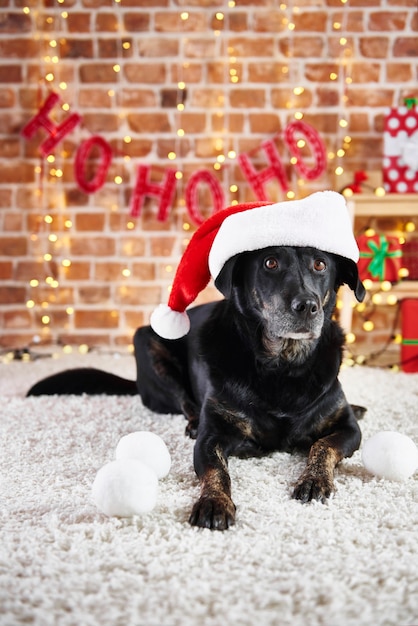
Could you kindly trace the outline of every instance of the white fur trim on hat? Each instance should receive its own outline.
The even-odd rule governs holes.
[[[222,223],[212,245],[209,255],[209,267],[211,275],[214,279],[218,276],[227,260],[240,252],[256,250],[272,246],[308,246],[345,257],[357,262],[359,257],[359,250],[352,231],[352,226],[345,199],[341,194],[331,191],[315,193],[303,199],[272,204],[230,215]]]

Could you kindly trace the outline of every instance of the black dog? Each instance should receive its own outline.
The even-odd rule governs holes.
[[[235,513],[227,464],[229,455],[247,456],[260,455],[275,451],[305,450],[309,452],[307,466],[294,487],[293,497],[305,502],[315,499],[325,501],[334,490],[333,476],[335,466],[359,447],[361,435],[357,420],[365,410],[348,404],[337,378],[341,363],[344,338],[341,328],[332,318],[338,288],[346,282],[361,302],[365,293],[354,261],[312,248],[279,246],[236,255],[227,261],[215,282],[226,300],[190,309],[191,329],[186,337],[175,340],[163,340],[149,327],[138,328],[134,340],[138,372],[136,384],[95,370],[74,370],[53,376],[35,385],[27,395],[66,393],[140,393],[146,407],[161,413],[183,413],[188,420],[187,433],[195,439],[194,466],[201,483],[201,494],[191,513],[190,523],[197,526],[223,530],[235,522]]]

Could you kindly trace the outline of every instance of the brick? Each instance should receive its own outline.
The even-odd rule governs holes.
[[[97,63],[91,63],[87,64],[82,64],[79,69],[79,73],[80,79],[82,83],[114,83],[115,79],[115,73],[113,69],[113,64]]]
[[[340,92],[336,89],[329,88],[323,87],[318,87],[317,92],[317,102],[318,106],[323,107],[333,107],[341,105],[341,97]]]
[[[381,73],[381,65],[378,63],[356,62],[352,64],[351,75],[354,83],[374,83],[379,82]]]
[[[283,31],[286,26],[284,22],[284,17],[283,13],[276,10],[267,10],[265,11],[259,11],[255,12],[254,17],[254,24],[253,28],[255,32],[263,32],[261,33],[270,32],[277,33]]]
[[[39,43],[32,38],[16,38],[10,39],[0,39],[0,56],[3,58],[31,59],[39,57]]]
[[[74,324],[77,329],[90,328],[99,329],[103,328],[109,329],[118,327],[119,321],[119,312],[115,310],[76,310],[74,313]]]
[[[157,149],[156,147],[157,156],[162,159],[167,159],[168,153],[175,151],[178,158],[186,157],[190,151],[191,147],[189,139],[182,138],[177,140],[174,139],[164,140],[161,139],[157,141]],[[169,166],[173,166],[170,162]]]
[[[0,286],[0,304],[6,304],[6,305],[22,303],[25,301],[26,293],[26,287]]]
[[[8,237],[0,236],[0,256],[22,256],[27,254],[28,249],[27,242],[27,238],[22,236],[18,237]]]
[[[15,138],[8,138],[0,143],[0,158],[9,159],[19,157],[20,153],[20,146],[19,139]]]
[[[413,69],[411,63],[386,63],[385,66],[387,78],[389,81],[400,82],[407,82],[413,79]]]
[[[209,39],[202,37],[198,39],[187,38],[184,48],[185,58],[191,58],[205,59],[216,56],[216,49],[215,42],[212,37]]]
[[[170,33],[185,32],[191,33],[196,32],[205,32],[208,27],[207,13],[202,11],[196,12],[188,12],[188,19],[186,20],[181,19],[179,11],[171,12],[166,11],[163,13],[157,12],[155,15],[155,30],[158,32],[168,32]]]
[[[159,38],[156,37],[152,38],[140,39],[137,44],[139,53],[140,56],[145,58],[164,57],[170,58],[171,57],[177,57],[179,53],[179,42],[176,38],[171,39],[167,39],[163,37]]]
[[[70,267],[63,268],[63,275],[65,276],[65,280],[69,281],[90,280],[91,276],[90,269],[90,263],[86,262],[80,262],[72,260]]]
[[[6,311],[3,315],[3,328],[8,329],[25,329],[30,328],[32,320],[31,314],[26,310],[18,309],[14,311]]]
[[[310,36],[300,37],[295,35],[293,38],[285,37],[279,40],[279,50],[283,55],[301,58],[323,57],[325,45],[323,38],[318,36]]]
[[[377,107],[387,107],[392,105],[394,94],[393,90],[389,89],[377,89],[373,90],[365,89],[353,89],[348,90],[348,102],[350,106]]]
[[[42,261],[31,260],[33,261],[22,261],[18,262],[14,275],[15,280],[20,281],[26,281],[28,282],[33,279],[37,279],[41,281],[46,277],[46,271],[47,273],[46,264]],[[55,263],[54,263],[48,267],[48,273],[52,274],[55,279],[57,276],[57,267]]]
[[[171,129],[169,119],[166,113],[153,112],[155,113],[143,113],[139,114],[131,113],[127,115],[127,121],[131,130],[138,133],[155,133],[166,132]]]
[[[134,330],[148,323],[148,318],[145,322],[145,317],[143,313],[137,310],[133,311],[127,310],[124,315],[125,321],[126,326],[131,329]],[[130,336],[130,343],[132,342],[132,338],[133,332]]]
[[[124,75],[129,82],[134,83],[143,83],[147,84],[164,83],[166,82],[166,68],[164,63],[126,63],[123,69]]]
[[[75,220],[75,226],[77,231],[103,231],[105,224],[105,217],[104,213],[77,213]]]
[[[112,105],[112,99],[109,95],[108,90],[104,89],[96,88],[80,88],[78,96],[78,106],[84,108],[110,108]]]
[[[4,11],[2,14],[2,18],[0,22],[0,34],[6,34],[18,33],[20,34],[26,32],[26,33],[31,32],[32,24],[31,17],[27,15],[22,12],[17,13],[12,11],[8,12]]]
[[[99,304],[103,305],[111,301],[111,291],[109,286],[92,286],[87,286],[79,287],[78,292],[78,299],[80,303],[85,304]]]
[[[69,11],[66,21],[68,32],[73,33],[90,33],[92,29],[91,18],[91,12],[81,12]]]
[[[13,266],[12,262],[8,261],[0,261],[0,279],[3,280],[8,280],[12,278]]]
[[[380,32],[387,31],[404,31],[406,24],[407,16],[407,12],[396,10],[398,11],[384,11],[374,12],[369,15],[368,28],[371,31],[376,31]]]
[[[98,56],[101,58],[111,58],[115,59],[124,58],[128,58],[132,57],[132,47],[125,49],[122,44],[127,42],[129,38],[124,38],[122,43],[120,36],[115,38],[98,39]]]
[[[123,153],[137,159],[148,155],[151,153],[153,146],[152,139],[132,139],[131,143],[123,143]],[[119,144],[113,148],[115,152],[121,149]],[[114,142],[109,143],[113,146]]]
[[[294,107],[303,108],[307,108],[311,106],[312,102],[312,93],[306,88],[303,93],[296,98],[293,92],[293,89],[287,88],[282,88],[278,89],[272,89],[271,96],[272,105],[276,108],[281,108],[288,109],[291,102]]]
[[[95,32],[118,32],[118,17],[116,13],[111,13],[99,12],[95,17]]]
[[[338,37],[329,37],[327,43],[327,56],[335,59],[342,58],[346,54],[350,55],[352,50],[357,46],[357,41],[352,37],[347,37],[347,43],[343,46],[341,43],[341,34],[339,34]]]
[[[0,65],[0,83],[22,83],[22,65],[6,64],[8,65]]]
[[[189,62],[186,64],[181,64],[180,68],[178,64],[172,65],[170,69],[171,76],[173,81],[176,82],[183,81],[187,84],[192,83],[197,83],[201,82],[203,74],[203,66],[196,62]],[[209,82],[214,82],[210,80],[211,73],[211,69],[214,64],[209,61],[206,65],[209,79]],[[217,64],[219,65],[219,61]]]
[[[137,88],[124,88],[116,93],[118,106],[124,107],[130,109],[149,107],[155,107],[157,103],[157,98],[155,92],[150,89]]]
[[[94,57],[93,56],[93,43],[91,39],[77,39],[67,38],[60,44],[60,52],[62,59],[90,58]]]
[[[150,14],[142,11],[136,11],[134,12],[126,12],[123,16],[123,22],[125,30],[129,32],[142,32],[150,30]]]
[[[224,89],[206,88],[200,88],[194,90],[191,98],[190,103],[192,107],[201,108],[207,108],[222,107],[224,103],[225,98]]]
[[[231,89],[230,94],[230,104],[232,107],[243,108],[262,108],[265,106],[266,96],[264,89]]]
[[[311,63],[313,64],[307,63],[305,66],[305,77],[310,81],[320,83],[324,82],[329,85],[330,79],[331,74],[339,75],[340,71],[339,65],[336,63]],[[323,87],[321,86],[318,88],[323,89]]]
[[[86,112],[83,116],[83,123],[84,127],[88,129],[91,133],[96,134],[100,134],[104,132],[113,132],[118,131],[121,122],[119,117],[117,113],[98,113],[96,112],[91,114]]]
[[[191,113],[187,112],[179,115],[179,126],[185,130],[186,134],[191,133],[197,133],[204,132],[206,127],[206,115],[203,113]]]
[[[235,133],[243,133],[245,119],[243,113],[232,112],[228,114],[228,125],[230,132]],[[213,131],[220,132],[225,128],[225,122],[224,115],[219,113],[211,114],[211,127]]]
[[[360,50],[361,54],[365,57],[372,58],[379,58],[386,59],[388,55],[389,45],[389,37],[379,36],[369,37],[361,37],[359,42]]]
[[[135,287],[125,285],[119,286],[116,290],[115,299],[116,304],[125,305],[154,305],[161,300],[161,290],[159,286]]]
[[[292,20],[295,25],[295,31],[298,33],[302,31],[315,32],[325,32],[327,27],[328,18],[328,14],[323,11],[306,11],[293,14]]]
[[[365,15],[364,11],[357,11],[351,10],[348,13],[344,8],[344,12],[337,12],[332,14],[332,21],[333,23],[337,22],[344,25],[344,31],[348,33],[360,33],[366,31],[365,24]]]
[[[262,133],[273,134],[281,130],[281,123],[280,119],[278,115],[273,113],[250,113],[249,117],[250,131],[256,133]]]
[[[371,130],[369,121],[369,117],[367,113],[350,113],[349,118],[349,127],[351,132],[361,133],[367,133]]]
[[[248,63],[248,78],[251,83],[256,83],[260,82],[267,83],[276,83],[287,82],[289,78],[288,71],[288,64],[281,62],[269,61],[271,62],[255,63]]]
[[[139,236],[135,237],[122,237],[120,243],[120,247],[119,254],[122,254],[126,256],[132,256],[137,257],[144,256],[146,248],[145,238]]]
[[[13,106],[14,106],[16,98],[15,99],[15,94],[14,90],[5,88],[4,89],[0,89],[0,108],[9,108]]]
[[[156,276],[156,272],[155,263],[151,262],[143,262],[139,263],[134,263],[132,269],[132,275],[133,279],[143,281],[151,281],[155,280]]]
[[[11,207],[12,203],[12,193],[11,189],[4,188],[0,188],[0,208],[7,208]]]
[[[417,36],[413,37],[400,37],[396,39],[393,45],[393,57],[409,57],[414,58],[418,57],[418,51]]]
[[[176,241],[176,237],[168,235],[166,236],[160,236],[152,238],[150,242],[150,249],[152,257],[159,257],[163,256],[167,257],[172,256],[175,252],[174,248]]]
[[[72,187],[64,190],[64,195],[66,202],[66,206],[84,206],[86,203],[89,195],[85,193],[77,187]]]
[[[83,256],[89,255],[94,256],[107,256],[115,254],[115,242],[113,239],[106,237],[94,237],[88,238],[84,237],[70,238],[70,255]]]
[[[120,281],[122,278],[122,270],[126,267],[126,263],[118,262],[109,262],[107,263],[96,263],[95,266],[93,280],[104,281]]]

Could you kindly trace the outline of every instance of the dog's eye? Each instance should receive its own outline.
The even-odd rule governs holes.
[[[278,260],[274,257],[267,257],[264,261],[264,265],[266,269],[271,270],[275,270],[277,269],[279,265]]]
[[[322,272],[326,270],[326,263],[321,259],[315,259],[314,262],[313,266],[315,271],[320,272]]]

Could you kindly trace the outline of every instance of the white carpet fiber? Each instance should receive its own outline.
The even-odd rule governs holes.
[[[143,408],[139,397],[59,397],[23,398],[28,386],[45,375],[75,365],[91,365],[135,378],[133,357],[116,358],[110,355],[87,355],[0,364],[1,440],[0,471],[0,626],[36,625],[49,626],[406,626],[418,625],[418,474],[401,484],[370,477],[362,466],[360,452],[340,464],[336,474],[337,493],[329,503],[304,505],[289,498],[290,488],[304,466],[303,458],[277,453],[263,459],[231,460],[230,466],[238,523],[227,532],[191,529],[186,520],[199,491],[192,465],[193,442],[184,437],[185,420],[179,416],[159,416]],[[94,507],[89,496],[96,471],[112,457],[120,436],[136,430],[151,430],[164,438],[172,456],[172,471],[160,484],[157,507],[148,515],[131,519],[107,518]],[[362,424],[364,439],[382,429],[398,430],[418,441],[418,376],[365,368],[344,369],[341,379],[349,401],[369,407]]]

